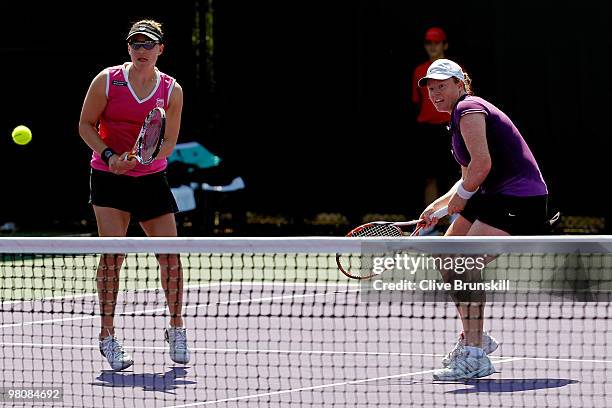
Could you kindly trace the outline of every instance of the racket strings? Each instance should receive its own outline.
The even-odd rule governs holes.
[[[140,148],[143,161],[149,161],[155,153],[158,145],[159,139],[161,135],[162,122],[160,118],[156,116],[152,118],[150,122],[148,123],[143,136]]]
[[[356,237],[389,237],[402,236],[403,234],[400,228],[391,224],[371,224],[350,233],[349,236]]]
[[[336,261],[339,268],[345,275],[355,279],[367,279],[373,276],[373,262],[371,256],[337,254]],[[374,223],[357,228],[349,233],[347,237],[396,237],[403,236],[402,230],[397,226],[390,223]]]

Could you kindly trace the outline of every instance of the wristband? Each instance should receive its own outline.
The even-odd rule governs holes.
[[[456,192],[460,197],[466,200],[470,199],[478,190],[478,188],[472,192],[468,191],[463,187],[463,183],[458,183],[457,189]]]
[[[102,160],[104,161],[106,165],[109,165],[109,160],[112,156],[116,154],[109,146],[102,151],[100,155]]]

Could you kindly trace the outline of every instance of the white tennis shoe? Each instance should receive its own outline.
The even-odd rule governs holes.
[[[99,342],[99,348],[101,353],[107,360],[114,371],[121,371],[133,365],[133,358],[124,350],[122,346],[113,335],[106,337]]]
[[[167,328],[165,331],[165,339],[169,344],[169,350],[171,359],[176,363],[181,364],[187,364],[190,359],[190,352],[187,345],[186,334],[186,328]]]
[[[499,346],[499,342],[495,338],[491,336],[485,331],[483,331],[482,340],[482,348],[485,354],[489,355],[496,351]],[[457,342],[454,347],[444,358],[442,362],[444,367],[448,367],[451,361],[457,356],[460,351],[462,347],[466,346],[465,341],[464,332],[461,332],[460,336]]]
[[[469,346],[463,346],[457,353],[454,359],[451,360],[448,366],[442,369],[434,371],[433,376],[435,380],[444,381],[451,381],[464,380],[484,377],[495,373],[495,368],[483,349]]]

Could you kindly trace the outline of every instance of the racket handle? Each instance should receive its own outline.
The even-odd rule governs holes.
[[[444,217],[448,215],[448,207],[444,207],[430,214],[430,218],[435,218],[439,219]],[[418,222],[417,226],[411,235],[412,236],[418,236],[425,225],[425,223]]]
[[[138,156],[134,155],[136,154],[130,153],[126,155],[125,160],[130,161],[136,158]]]
[[[429,215],[429,218],[435,218],[439,220],[440,219],[448,215],[448,209],[445,205],[445,207],[441,208],[436,211],[435,211]],[[418,226],[418,229],[414,231],[416,233],[422,228],[424,224],[422,220],[418,220],[414,223]]]
[[[430,213],[430,218],[434,217],[438,219],[440,219],[448,215],[448,207],[444,207],[440,209],[431,214]],[[422,223],[420,219],[416,220],[415,220],[403,222],[399,222],[393,223],[394,225],[401,226],[411,226],[418,225]]]
[[[430,215],[430,218],[433,217],[440,219],[448,215],[448,207],[444,207],[436,211]]]

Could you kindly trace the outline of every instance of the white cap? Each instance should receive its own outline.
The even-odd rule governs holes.
[[[446,79],[454,77],[464,82],[465,77],[461,67],[456,63],[450,60],[446,59],[438,59],[431,64],[428,69],[425,77],[419,79],[418,83],[419,87],[423,87],[427,85],[427,79],[446,80]]]

